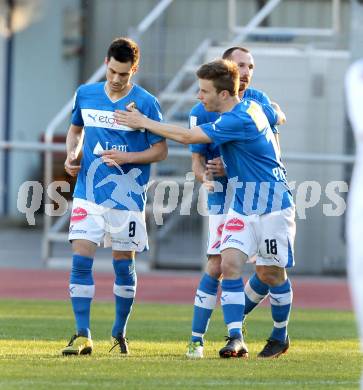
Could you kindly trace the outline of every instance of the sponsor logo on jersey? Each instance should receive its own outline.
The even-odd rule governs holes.
[[[97,155],[101,155],[104,150],[105,149],[101,146],[100,142],[97,142],[97,143],[93,151],[93,154]]]
[[[87,210],[83,209],[85,208],[77,207],[72,212],[71,218],[71,222],[76,223],[81,221],[85,219],[87,216],[88,215]]]
[[[223,231],[224,225],[225,224],[222,224],[218,226],[217,230],[217,234],[220,236],[221,236]]]
[[[114,111],[108,111],[89,109],[82,109],[82,117],[84,122],[84,126],[95,127],[106,128],[116,130],[131,131],[135,130],[127,126],[123,125],[117,123],[114,117]]]
[[[243,221],[237,218],[233,218],[226,222],[225,229],[229,231],[240,231],[244,229],[245,225]]]
[[[122,144],[110,144],[109,140],[104,143],[106,144],[104,149],[100,143],[101,142],[97,142],[96,146],[94,147],[93,154],[97,155],[98,156],[102,154],[105,150],[117,150],[123,152],[127,152],[128,145]]]

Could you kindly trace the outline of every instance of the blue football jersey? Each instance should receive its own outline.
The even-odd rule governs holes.
[[[208,192],[208,209],[210,214],[222,214],[228,211],[228,205],[225,205],[228,180],[227,177],[215,177],[214,181],[221,184],[216,187],[214,192]],[[244,93],[243,99],[254,100],[260,104],[264,105],[264,110],[270,121],[270,125],[274,132],[278,132],[277,128],[275,127],[277,120],[276,112],[270,107],[271,102],[267,95],[262,91],[252,88],[248,88]],[[189,128],[216,121],[220,117],[220,113],[214,112],[209,112],[205,110],[204,105],[200,102],[193,107],[189,116]],[[209,144],[193,144],[188,147],[192,153],[198,153],[205,156],[206,161],[211,160],[221,155],[218,145],[213,143]]]
[[[285,177],[285,171],[281,161],[275,138],[265,114],[261,106],[253,100],[242,100],[229,112],[224,113],[213,123],[199,125],[202,129],[216,145],[220,147],[221,154],[225,165],[228,177],[228,187],[233,186],[234,196],[231,206],[233,210],[245,215],[258,214],[260,215],[287,208],[293,205],[293,199]]]
[[[110,167],[103,163],[100,154],[104,150],[119,150],[125,152],[138,152],[143,151],[165,139],[144,129],[136,130],[117,124],[113,116],[115,110],[126,110],[126,106],[133,102],[141,113],[154,120],[161,121],[162,117],[159,104],[155,97],[139,86],[134,84],[128,94],[116,101],[111,100],[105,90],[105,82],[79,86],[75,96],[71,121],[73,125],[84,127],[84,134],[83,155],[73,196],[77,198],[85,199],[106,207],[124,210],[143,211],[146,203],[146,191],[150,173],[150,164],[128,164]]]

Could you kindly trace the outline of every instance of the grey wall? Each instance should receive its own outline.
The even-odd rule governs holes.
[[[155,93],[172,77],[202,40],[208,37],[217,41],[223,41],[228,38],[227,23],[227,0],[175,0],[163,15],[138,42],[142,50],[141,64],[139,73],[140,81],[143,85]],[[158,1],[154,0],[91,0],[89,6],[87,20],[87,39],[84,66],[84,79],[90,76],[103,60],[106,49],[113,37],[127,34],[136,27]],[[245,23],[253,16],[255,9],[255,0],[243,0],[243,12],[240,19]]]
[[[79,5],[79,0],[72,0],[52,1],[48,0],[43,2],[39,10],[37,20],[27,28],[17,33],[14,39],[14,57],[12,87],[13,91],[13,96],[11,118],[11,139],[15,141],[38,141],[45,130],[48,123],[72,96],[78,83],[79,57],[75,56],[67,58],[63,56],[62,40],[64,35],[64,13],[67,7],[77,12]],[[23,181],[42,178],[43,173],[41,170],[40,157],[38,153],[18,152],[11,153],[10,194],[9,198],[10,202],[9,209],[12,216],[17,214],[16,206],[18,189]]]
[[[154,93],[160,90],[182,65],[188,57],[205,38],[210,38],[219,43],[226,42],[229,38],[227,0],[175,0],[163,15],[139,41],[142,49],[142,57],[140,71],[140,82]],[[158,0],[90,0],[87,18],[87,40],[83,72],[83,79],[89,77],[102,61],[105,55],[105,51],[111,40],[116,36],[128,34],[131,28],[138,24]],[[329,28],[331,24],[331,0],[283,0],[269,18],[269,24],[273,26],[294,27],[316,27]],[[350,5],[349,0],[342,0],[342,34],[333,41],[333,46],[329,40],[323,41],[317,45],[332,47],[346,47],[347,43],[350,19],[349,9]],[[257,0],[238,0],[236,20],[240,26],[246,25],[255,14],[257,10]],[[312,46],[318,44],[314,38],[310,38]]]

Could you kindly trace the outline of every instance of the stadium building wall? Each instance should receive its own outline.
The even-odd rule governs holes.
[[[142,59],[139,75],[141,83],[155,93],[159,91],[181,67],[188,57],[204,39],[209,38],[218,43],[228,42],[230,35],[228,31],[228,0],[178,0],[173,2],[162,16],[139,41],[142,48]],[[90,76],[105,55],[105,49],[112,38],[119,35],[126,35],[137,25],[157,1],[153,0],[124,0],[120,2],[116,0],[89,0],[87,11],[86,38],[85,57],[83,69],[83,80]],[[330,28],[331,24],[331,0],[283,0],[266,21],[268,26]],[[350,15],[350,0],[341,0],[341,22],[342,33],[333,40],[328,40],[318,43],[314,38],[310,38],[312,46],[334,49],[347,47]],[[239,26],[245,26],[257,12],[258,0],[238,0],[237,5],[237,12],[236,20]],[[290,41],[296,41],[291,36]]]
[[[80,27],[76,20],[72,20],[80,11],[80,0],[63,0],[61,1],[48,1],[34,2],[39,5],[32,13],[32,19],[25,28],[15,33],[14,40],[13,64],[11,86],[12,90],[11,133],[11,141],[39,141],[44,133],[48,123],[72,96],[79,80],[79,54],[76,49],[80,42],[72,41],[77,39],[76,29]],[[9,214],[13,217],[20,217],[17,211],[17,196],[19,187],[25,180],[42,180],[43,174],[40,154],[20,151],[15,151],[10,154],[9,195]],[[67,121],[61,131],[65,132]],[[25,216],[21,215],[23,221]]]

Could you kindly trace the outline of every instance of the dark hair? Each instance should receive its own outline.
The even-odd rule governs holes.
[[[220,59],[202,65],[197,71],[197,75],[199,79],[211,80],[218,94],[219,93],[224,90],[227,90],[232,97],[238,95],[239,85],[239,72],[237,64],[233,62],[228,60]]]
[[[223,53],[222,58],[225,59],[229,59],[234,51],[237,50],[247,53],[251,53],[250,52],[247,48],[236,46],[237,47],[232,47],[228,49]]]
[[[132,66],[138,64],[140,56],[139,48],[137,44],[132,40],[128,38],[120,37],[122,38],[117,38],[113,40],[107,52],[107,58],[109,61],[112,56],[116,61],[124,63],[131,62]]]

